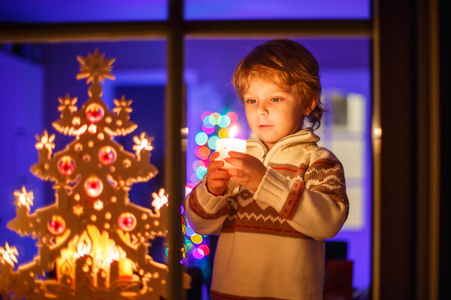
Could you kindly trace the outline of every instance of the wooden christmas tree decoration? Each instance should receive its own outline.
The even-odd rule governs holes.
[[[124,98],[114,100],[115,106],[111,112],[101,99],[102,91],[101,83],[106,79],[115,79],[111,72],[113,59],[106,59],[97,50],[85,57],[78,57],[81,67],[77,79],[87,78],[89,98],[79,111],[76,105],[78,99],[68,96],[59,99],[60,119],[53,123],[54,128],[63,135],[75,136],[74,140],[61,151],[53,154],[55,136],[44,132],[36,144],[40,160],[31,167],[31,172],[42,179],[53,181],[56,200],[54,204],[37,210],[30,214],[30,210],[33,205],[33,193],[27,191],[25,187],[15,192],[16,218],[8,223],[8,227],[21,235],[30,235],[37,240],[38,254],[33,261],[14,269],[18,253],[15,247],[6,243],[0,250],[0,292],[4,299],[159,299],[168,295],[166,289],[168,270],[166,265],[156,262],[148,254],[148,248],[155,236],[167,236],[167,198],[163,190],[152,194],[151,210],[129,202],[128,193],[134,183],[148,181],[159,172],[150,162],[153,139],[142,133],[134,138],[133,153],[124,150],[122,146],[113,140],[114,136],[124,136],[138,128],[130,119],[132,101]],[[50,279],[46,274],[54,269],[57,279]],[[183,284],[188,288],[190,278],[185,275]]]

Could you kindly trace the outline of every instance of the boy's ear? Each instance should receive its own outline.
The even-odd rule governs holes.
[[[310,102],[305,104],[303,114],[306,116],[310,115],[317,105],[318,103],[318,98],[315,97],[310,100]]]

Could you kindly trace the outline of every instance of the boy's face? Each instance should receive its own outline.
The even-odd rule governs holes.
[[[301,129],[304,117],[304,103],[298,99],[292,91],[290,87],[285,87],[257,79],[251,82],[249,89],[244,95],[244,101],[245,111],[249,126],[252,130],[264,143],[270,150],[277,141]]]

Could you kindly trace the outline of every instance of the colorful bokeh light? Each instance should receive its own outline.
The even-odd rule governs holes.
[[[220,116],[217,120],[217,125],[222,128],[225,128],[229,126],[231,122],[230,117],[226,115],[222,115],[224,116]]]
[[[204,255],[201,251],[200,252],[198,248],[195,248],[192,252],[193,257],[195,257],[197,259],[201,259],[205,256]]]
[[[213,113],[209,111],[206,111],[201,114],[201,119],[202,121],[207,117]]]
[[[226,115],[230,118],[230,122],[231,124],[236,123],[238,119],[238,115],[234,112],[228,112]]]
[[[202,167],[206,167],[205,163],[201,160],[196,160],[193,164],[193,170],[195,171],[198,169],[196,168]]]
[[[211,150],[209,147],[205,146],[198,146],[197,148],[196,146],[195,152],[196,156],[202,160],[208,159],[209,154],[210,156]]]
[[[206,128],[214,128],[216,124],[215,125],[216,119],[213,117],[209,116],[204,119],[203,124]]]
[[[216,148],[216,142],[219,138],[218,136],[214,135],[210,137],[208,143],[208,147],[213,150],[217,149]]]
[[[213,126],[209,128],[204,125],[202,125],[202,128],[203,132],[207,133],[205,134],[210,134],[214,133],[216,128],[214,127],[216,126]]]
[[[219,138],[227,138],[229,134],[229,129],[227,128],[221,128],[218,133]]]
[[[230,112],[224,113],[205,111],[201,116],[202,125],[201,130],[196,133],[194,138],[196,146],[194,152],[196,158],[192,164],[192,172],[188,177],[190,181],[186,186],[185,190],[187,195],[198,182],[206,175],[208,167],[210,154],[215,151],[216,145],[216,139],[229,137],[230,128],[234,126],[238,128],[241,127],[237,124],[238,116],[235,112]],[[184,256],[190,263],[200,267],[203,271],[207,273],[211,272],[211,266],[207,263],[206,258],[211,254],[210,241],[209,237],[196,234],[191,227],[185,216],[184,210],[182,206],[181,210],[182,216],[182,231],[184,235]]]
[[[195,244],[201,244],[203,240],[202,236],[197,234],[193,234],[195,235],[191,236],[191,241]]]
[[[201,253],[205,256],[209,254],[210,252],[210,250],[208,246],[204,244],[200,245],[198,248],[200,253],[201,250],[203,252]]]
[[[196,169],[196,175],[199,180],[203,178],[207,172],[207,168],[205,167],[200,167]]]
[[[208,141],[208,135],[204,132],[198,132],[195,137],[195,140],[196,144],[201,146],[206,144]]]

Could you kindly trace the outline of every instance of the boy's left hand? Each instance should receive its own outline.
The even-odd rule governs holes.
[[[229,169],[229,173],[232,177],[232,179],[235,183],[239,184],[247,189],[255,192],[263,178],[267,170],[265,166],[260,160],[253,156],[245,153],[230,151],[229,156],[224,160],[233,166],[233,167]]]

